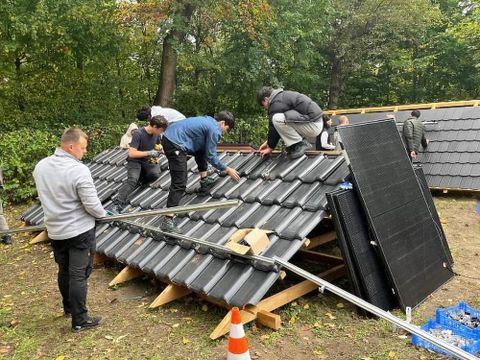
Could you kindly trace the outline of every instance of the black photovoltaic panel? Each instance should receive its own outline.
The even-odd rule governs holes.
[[[437,211],[429,188],[423,171],[422,167],[418,166],[415,166],[414,169],[416,175],[428,207],[438,229],[440,230],[442,243],[445,252],[448,258],[450,266],[452,266],[454,262],[453,258],[451,254],[449,246]]]
[[[330,195],[329,203],[334,220],[341,249],[348,266],[351,279],[354,284],[354,290],[359,293],[357,295],[372,304],[385,310],[389,310],[395,307],[397,303],[393,295],[392,290],[383,265],[375,249],[371,243],[371,238],[369,234],[368,225],[366,217],[356,194],[354,190],[340,190]]]
[[[330,212],[334,221],[338,241],[342,254],[342,256],[347,266],[349,278],[352,284],[353,294],[367,301],[365,290],[361,282],[361,274],[359,274],[358,269],[354,261],[351,248],[347,239],[347,232],[342,222],[343,216],[338,208],[337,203],[334,198],[337,192],[326,194]],[[362,308],[357,307],[357,311],[364,316],[366,316],[368,312],[362,311]]]
[[[441,234],[432,217],[393,119],[371,123],[339,127],[338,130],[348,157],[355,185],[380,251],[381,256],[394,285],[400,304],[403,308],[416,306],[440,286],[453,276],[453,272],[448,267],[448,257],[442,245]]]

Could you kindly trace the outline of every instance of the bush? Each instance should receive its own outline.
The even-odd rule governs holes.
[[[57,131],[35,130],[22,129],[0,134],[0,165],[3,170],[4,176],[5,190],[6,200],[15,203],[22,202],[34,198],[36,194],[32,173],[37,162],[43,158],[52,154],[59,143],[61,134],[63,129]],[[86,163],[103,150],[117,146],[120,140],[121,135],[126,131],[127,126],[121,124],[105,127],[97,124],[87,127],[81,127],[89,136],[88,152],[83,161]]]

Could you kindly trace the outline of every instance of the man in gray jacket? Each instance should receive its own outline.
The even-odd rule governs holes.
[[[421,120],[419,120],[420,114],[421,114],[419,110],[415,110],[411,112],[411,117],[406,120],[403,125],[402,132],[403,138],[408,155],[411,161],[415,160],[418,153],[420,149],[420,144],[425,149],[428,145],[428,141],[425,136],[425,126]]]
[[[268,109],[269,119],[268,140],[260,146],[259,150],[262,156],[270,154],[276,146],[281,137],[286,146],[286,151],[292,159],[301,157],[308,149],[312,147],[311,142],[315,142],[316,138],[323,130],[322,111],[319,105],[307,96],[298,92],[290,91],[285,91],[281,88],[277,89],[267,86],[260,88],[257,94],[257,101],[260,106]]]
[[[92,317],[87,315],[86,299],[87,293],[87,280],[92,270],[93,260],[95,252],[95,219],[105,217],[106,213],[98,197],[89,168],[80,161],[87,151],[88,136],[79,128],[70,128],[65,131],[61,138],[61,146],[55,150],[53,155],[43,159],[36,165],[33,174],[38,194],[44,213],[44,220],[54,251],[55,260],[59,266],[58,277],[58,284],[63,300],[64,313],[72,316],[72,331],[79,331],[93,328],[101,324],[103,320],[102,316]]]

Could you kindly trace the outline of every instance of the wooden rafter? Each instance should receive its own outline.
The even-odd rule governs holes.
[[[117,285],[138,277],[142,276],[144,274],[141,270],[127,266],[121,270],[113,280],[109,283],[109,287]]]
[[[395,112],[407,110],[424,109],[435,109],[453,107],[462,107],[471,106],[475,107],[480,105],[480,100],[471,100],[467,101],[461,101],[443,102],[435,103],[413,104],[401,105],[393,106],[375,107],[363,108],[341,109],[335,110],[325,111],[326,114],[332,115],[351,114],[355,114],[359,113],[362,114],[366,113],[385,112]]]
[[[333,266],[339,265],[344,263],[343,259],[342,257],[315,251],[301,249],[299,252],[301,254],[306,258],[317,261],[317,262],[327,264]]]
[[[245,324],[257,319],[259,311],[263,311],[268,313],[286,304],[291,302],[308,293],[318,288],[316,284],[307,280],[302,282],[280,292],[260,301],[257,305],[247,305],[244,309],[240,311],[241,315],[242,323]],[[345,274],[345,265],[339,265],[321,273],[317,276],[327,281],[331,281],[337,279]],[[226,334],[228,331],[230,323],[230,311],[221,321],[210,335],[210,339],[216,339]],[[266,317],[265,314],[260,316]],[[266,322],[267,325],[270,322]]]
[[[50,240],[48,236],[48,232],[45,230],[35,236],[29,243],[30,244],[35,244],[43,242],[46,242]]]
[[[149,306],[149,308],[156,308],[181,298],[191,293],[190,289],[173,284],[169,284],[157,297]]]
[[[110,258],[103,254],[99,253],[95,253],[93,261],[93,265],[99,265],[104,263],[110,260]]]
[[[331,231],[331,232],[310,238],[310,242],[306,248],[307,249],[311,249],[316,247],[327,243],[332,241],[336,239],[336,233],[335,231]]]

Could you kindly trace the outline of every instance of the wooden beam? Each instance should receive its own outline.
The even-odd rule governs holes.
[[[336,239],[336,232],[334,231],[330,231],[332,232],[327,233],[311,238],[310,237],[310,242],[307,248],[307,249],[311,249],[324,244],[332,241]]]
[[[425,109],[435,109],[453,107],[479,106],[480,100],[476,100],[460,101],[442,102],[434,103],[412,104],[392,106],[377,107],[361,108],[343,109],[339,109],[333,110],[325,111],[323,112],[330,115],[349,114],[354,114],[359,113],[361,114],[379,112],[395,112],[404,110]]]
[[[149,308],[156,308],[181,298],[191,293],[191,291],[187,288],[183,287],[173,284],[169,284],[162,292],[149,306]]]
[[[276,331],[276,330],[280,329],[281,325],[281,317],[277,314],[271,313],[273,312],[268,312],[264,310],[261,310],[257,312],[257,322],[264,326],[274,330]]]
[[[302,282],[260,301],[257,305],[248,305],[240,312],[243,325],[257,319],[257,315],[259,311],[263,311],[270,312],[314,290],[318,288],[316,284],[307,280]],[[327,281],[332,281],[344,275],[346,271],[344,265],[340,265],[325,271],[317,276]],[[209,336],[212,339],[216,339],[226,334],[228,331],[230,324],[230,311]]]
[[[35,236],[29,243],[30,244],[35,244],[48,241],[50,240],[48,236],[48,232],[45,230]]]
[[[342,257],[324,253],[309,250],[305,250],[301,249],[298,254],[301,254],[307,258],[310,259],[333,266],[339,265],[344,263],[343,259]]]
[[[108,286],[110,287],[118,284],[123,283],[132,279],[137,278],[143,275],[144,274],[141,270],[127,266],[121,270],[114,279],[110,282]]]
[[[103,254],[99,253],[95,253],[93,261],[93,266],[103,264],[106,262],[110,260],[110,258]]]

